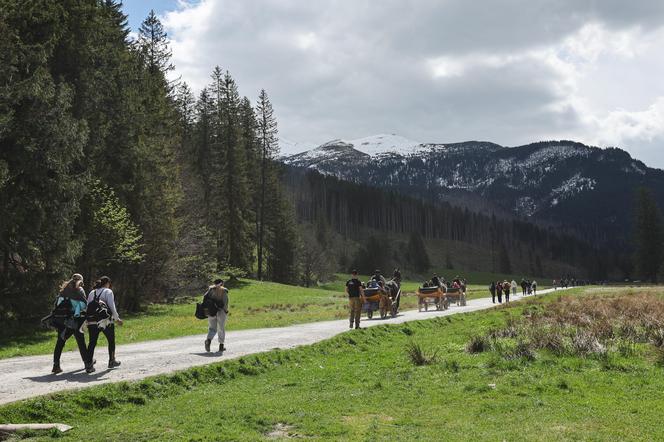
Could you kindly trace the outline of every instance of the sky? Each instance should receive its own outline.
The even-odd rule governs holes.
[[[211,70],[217,65],[233,74],[242,93],[255,102],[261,88],[266,90],[274,106],[281,138],[304,146],[318,145],[335,138],[352,139],[380,133],[397,134],[420,142],[439,143],[482,139],[511,147],[541,140],[570,139],[602,147],[621,147],[650,166],[664,168],[664,1],[660,0],[270,0],[124,0],[124,10],[134,31],[151,8],[159,15],[170,37],[176,73],[197,92],[209,83]]]

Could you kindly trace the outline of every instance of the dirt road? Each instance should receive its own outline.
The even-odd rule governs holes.
[[[0,404],[6,403],[63,390],[81,388],[105,383],[134,380],[225,360],[278,348],[285,349],[314,343],[334,336],[348,330],[348,320],[336,320],[303,324],[286,327],[231,331],[226,333],[226,345],[228,349],[223,355],[214,352],[206,353],[203,348],[205,322],[201,321],[202,334],[166,340],[152,341],[119,346],[115,351],[123,366],[114,370],[106,370],[107,350],[103,347],[97,347],[96,356],[98,362],[96,373],[85,374],[78,351],[63,353],[61,363],[64,373],[57,375],[50,374],[52,355],[22,357],[0,360]],[[362,328],[383,324],[395,324],[486,309],[494,306],[489,298],[468,300],[466,307],[451,306],[448,310],[423,312],[413,311],[402,312],[395,318],[383,320],[362,320]],[[540,290],[540,295],[552,290]],[[515,301],[521,300],[522,296],[516,296]],[[214,340],[213,349],[218,346]]]

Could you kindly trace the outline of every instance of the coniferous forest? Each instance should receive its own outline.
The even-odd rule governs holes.
[[[220,67],[213,68],[207,86],[195,94],[185,82],[174,79],[168,37],[154,12],[145,19],[136,38],[131,38],[125,14],[116,0],[4,1],[0,11],[0,318],[38,316],[46,311],[60,282],[76,270],[84,275],[87,284],[102,273],[112,275],[124,309],[138,309],[143,302],[196,293],[215,275],[246,276],[286,283],[310,285],[332,273],[361,265],[364,272],[377,265],[399,265],[424,274],[433,264],[425,254],[416,252],[432,239],[460,241],[486,248],[501,257],[500,269],[548,274],[541,261],[556,261],[579,269],[579,277],[604,278],[621,265],[619,257],[576,238],[519,221],[496,219],[448,205],[437,206],[412,198],[278,165],[278,128],[268,91],[256,91],[253,97],[243,97],[232,74]],[[392,235],[405,235],[410,252],[371,262],[373,249],[389,246]],[[506,249],[522,248],[531,267],[525,269],[508,263]]]
[[[231,74],[218,67],[211,73],[209,85],[195,97],[186,83],[168,80],[172,66],[166,33],[154,12],[145,19],[136,39],[132,39],[119,2],[94,0],[68,1],[3,2],[0,15],[0,202],[3,212],[0,221],[0,317],[38,314],[47,309],[60,282],[75,270],[83,273],[87,282],[102,273],[113,275],[115,285],[121,288],[124,308],[137,308],[145,299],[160,299],[191,288],[199,289],[212,275],[224,273],[236,276],[251,274],[283,282],[296,282],[295,257],[296,231],[290,208],[278,183],[273,160],[276,150],[276,122],[267,92],[258,90],[254,100],[241,96]]]

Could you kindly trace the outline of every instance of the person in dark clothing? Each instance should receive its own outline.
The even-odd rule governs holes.
[[[62,372],[60,361],[61,355],[67,340],[73,335],[76,341],[82,361],[84,362],[86,372],[91,373],[95,371],[92,361],[89,362],[88,354],[84,334],[79,330],[85,321],[85,312],[87,305],[85,292],[82,287],[83,283],[83,276],[77,273],[73,275],[71,279],[65,283],[63,285],[56,301],[56,306],[63,302],[68,302],[71,304],[72,316],[69,323],[65,325],[61,324],[56,327],[58,334],[53,356],[53,364],[52,373],[57,374]]]
[[[400,283],[402,279],[402,275],[401,274],[400,269],[396,268],[393,273],[393,280],[397,282],[398,283]]]
[[[96,322],[89,320],[88,323],[89,336],[88,353],[89,362],[94,361],[94,353],[100,332],[107,338],[109,359],[108,362],[108,369],[118,368],[122,364],[115,358],[115,323],[122,326],[123,322],[119,315],[115,303],[115,297],[112,288],[112,282],[109,277],[104,276],[95,282],[95,287],[88,295],[87,301],[89,305],[96,299],[102,302],[106,305],[111,316],[108,320],[104,321]]]
[[[362,309],[362,305],[364,301],[364,290],[361,282],[357,277],[357,270],[352,270],[351,277],[346,283],[346,294],[348,295],[349,301],[350,316],[349,317],[351,330],[355,325],[355,329],[360,329],[360,321]]]
[[[436,287],[441,287],[442,285],[442,283],[438,275],[434,275],[431,280],[432,285]]]
[[[489,287],[489,290],[491,294],[492,298],[492,301],[495,305],[496,297],[496,285],[494,281],[492,281]]]
[[[526,296],[527,292],[527,283],[525,279],[526,278],[523,278],[520,285],[521,285],[522,291],[522,296]]]
[[[499,304],[500,303],[502,303],[502,295],[503,291],[502,284],[499,282],[497,282],[496,285],[496,290]]]

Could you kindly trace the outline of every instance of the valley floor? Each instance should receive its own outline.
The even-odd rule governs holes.
[[[142,379],[147,377],[275,349],[284,349],[318,342],[348,330],[348,319],[332,321],[322,321],[285,327],[230,331],[226,335],[226,345],[228,349],[223,355],[214,352],[206,353],[203,348],[204,333],[206,329],[206,321],[198,321],[200,334],[165,340],[158,340],[117,346],[116,356],[123,362],[119,369],[111,370],[104,369],[107,355],[105,347],[97,347],[98,371],[93,374],[83,372],[80,357],[77,351],[64,352],[60,361],[65,372],[57,376],[49,373],[52,363],[52,355],[19,357],[0,360],[0,404],[44,394],[106,383]],[[448,310],[421,312],[411,310],[401,312],[396,318],[363,320],[361,325],[365,327],[386,324],[395,324],[491,308],[495,305],[487,298],[468,300],[466,307],[451,306]],[[549,292],[543,289],[542,294]],[[124,332],[119,328],[118,333]]]
[[[442,313],[404,315],[400,320],[444,315],[427,320],[388,325],[394,321],[373,321],[378,326],[340,334],[321,342],[288,350],[274,350],[133,382],[114,383],[17,402],[0,407],[0,422],[62,422],[75,426],[66,434],[25,432],[18,437],[108,441],[197,440],[251,441],[295,437],[329,441],[388,440],[663,440],[664,432],[660,419],[664,411],[662,366],[657,361],[657,348],[645,342],[627,346],[625,341],[597,355],[555,354],[545,349],[533,355],[515,353],[520,343],[510,341],[509,330],[538,313],[585,314],[562,306],[584,305],[588,312],[622,313],[635,308],[643,300],[661,311],[663,289],[591,289],[566,290],[570,296],[545,295],[485,311],[449,316],[453,313],[489,307],[486,300],[472,301],[466,310],[458,308]],[[497,336],[492,347],[469,353],[469,346],[478,336]],[[200,347],[200,337],[178,351],[193,360]],[[344,322],[330,323],[330,336],[343,331]],[[266,335],[256,336],[256,345],[282,329],[273,329]],[[418,366],[414,345],[420,347],[424,363]],[[237,335],[228,344],[234,351],[241,347]],[[596,296],[582,305],[576,300]],[[285,343],[269,341],[266,347]],[[628,297],[610,301],[618,294]]]

